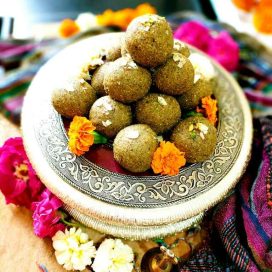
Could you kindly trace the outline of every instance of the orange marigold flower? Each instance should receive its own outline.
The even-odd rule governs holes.
[[[116,26],[117,26],[122,29],[125,30],[129,24],[133,19],[135,17],[134,14],[134,10],[130,8],[126,8],[115,12],[114,14],[113,21],[113,25]]]
[[[98,24],[104,26],[108,26],[112,25],[113,21],[114,12],[110,9],[105,10],[102,14],[97,15],[97,20]]]
[[[61,23],[59,27],[59,30],[60,36],[66,38],[71,36],[74,35],[80,31],[80,29],[76,22],[71,19],[64,19]]]
[[[93,132],[96,128],[93,126],[92,122],[85,117],[75,116],[72,121],[70,125],[68,133],[69,139],[68,146],[71,152],[78,156],[82,155],[83,154],[89,150],[90,146],[92,146],[94,142],[94,137]]]
[[[208,96],[201,99],[201,107],[197,107],[197,112],[199,112],[203,114],[213,125],[215,125],[217,121],[217,111],[218,113],[217,100],[212,98],[210,97],[212,96]]]
[[[257,1],[255,0],[232,0],[232,1],[236,7],[237,7],[243,10],[248,12],[253,8]]]
[[[154,153],[152,161],[151,166],[155,174],[161,173],[163,175],[175,175],[179,173],[179,169],[186,164],[185,155],[185,153],[180,151],[173,143],[169,142],[161,141],[159,146]]]
[[[271,34],[272,32],[272,15],[271,17],[272,11],[272,4],[271,2],[266,4],[266,3],[261,1],[259,5],[257,6],[253,15],[253,23],[256,29],[260,32],[266,33],[267,34]]]

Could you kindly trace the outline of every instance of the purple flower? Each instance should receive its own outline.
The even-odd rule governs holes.
[[[65,226],[59,222],[61,217],[59,215],[57,211],[62,205],[62,202],[47,189],[45,189],[42,194],[40,201],[33,203],[32,208],[34,211],[33,216],[33,220],[34,232],[37,236],[41,238],[54,236],[56,232],[60,230],[64,232]]]
[[[229,71],[232,71],[236,69],[238,65],[239,61],[239,47],[237,43],[236,43],[228,32],[224,31],[222,31],[215,37],[210,40],[209,46],[207,52],[210,56],[217,60],[221,65]]]
[[[174,34],[174,38],[181,40],[198,48],[204,51],[206,51],[211,37],[209,29],[205,26],[197,21],[188,21],[188,22],[181,24],[177,29]]]
[[[21,205],[31,209],[31,203],[38,200],[40,193],[44,187],[37,176],[28,159],[25,150],[24,150],[22,138],[17,137],[8,139],[0,149],[0,190],[5,197],[7,204],[12,203],[16,205]]]

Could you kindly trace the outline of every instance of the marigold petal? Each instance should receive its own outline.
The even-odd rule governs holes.
[[[184,157],[185,153],[180,151],[173,143],[169,142],[162,141],[159,146],[154,153],[151,165],[152,170],[157,174],[160,173],[163,175],[174,175],[178,174],[180,167],[184,166],[186,163],[186,161]]]
[[[217,111],[218,113],[217,100],[212,98],[210,97],[212,96],[208,96],[201,99],[201,107],[197,107],[196,111],[203,114],[210,122],[211,124],[216,125],[217,119]]]
[[[93,126],[92,122],[85,117],[75,116],[72,121],[69,128],[68,135],[69,139],[68,146],[71,152],[78,156],[82,155],[89,150],[90,146],[92,146],[94,142],[94,137],[92,133],[95,129],[95,126]]]

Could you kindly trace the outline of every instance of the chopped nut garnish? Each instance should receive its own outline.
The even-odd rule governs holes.
[[[104,49],[95,55],[90,56],[89,60],[88,60],[82,65],[81,70],[81,76],[86,80],[90,80],[91,78],[89,71],[94,70],[99,66],[100,66],[105,63],[104,62],[103,58],[106,56],[106,52]]]
[[[162,136],[158,136],[156,137],[158,141],[159,142],[163,141],[163,137]]]
[[[177,53],[174,53],[173,56],[173,60],[178,64],[176,65],[180,68],[182,68],[185,63],[185,62],[181,54]]]
[[[138,68],[137,64],[132,60],[130,58],[126,57],[124,57],[120,62],[121,66],[123,66],[129,69],[134,69]]]
[[[130,60],[127,64],[128,68],[134,69],[138,68],[137,64],[132,60]]]
[[[208,132],[208,126],[204,125],[206,124],[201,123],[198,123],[194,124],[190,124],[189,126],[189,130],[191,138],[194,139],[196,138],[196,132],[199,132],[199,134],[202,140],[206,139],[205,138],[205,134],[209,133]]]
[[[196,74],[197,73],[202,74],[205,78],[209,80],[215,77],[216,76],[216,72],[211,61],[206,57],[197,53],[192,53],[188,58],[193,66]]]
[[[197,123],[196,125],[199,130],[205,134],[209,133],[208,132],[208,128],[205,124],[201,123]]]
[[[103,55],[102,54],[98,54],[100,55],[92,56],[89,63],[89,69],[94,69],[98,66],[102,65],[104,62],[102,58],[103,58]]]
[[[197,73],[194,75],[194,85],[201,77],[201,75]]]
[[[135,139],[139,137],[140,133],[139,135],[139,131],[135,130],[130,130],[132,131],[128,131],[126,136],[131,139]]]
[[[160,95],[158,98],[159,105],[160,104],[164,106],[168,105],[167,104],[166,100],[162,97]]]
[[[107,102],[104,102],[103,104],[104,108],[108,111],[112,111],[113,109],[112,105]]]
[[[129,59],[126,57],[125,57],[121,59],[120,58],[119,62],[121,66],[126,66],[128,62]]]
[[[108,115],[110,110],[111,112],[113,109],[112,105],[106,101],[100,100],[99,99],[96,103],[97,106],[99,107],[103,106],[105,110],[104,111],[105,114]]]
[[[159,19],[158,18],[151,15],[149,15],[146,21],[146,18],[144,18],[145,20],[141,22],[142,26],[140,26],[141,29],[145,31],[149,31],[151,26],[155,23],[153,22],[157,22],[155,21]]]
[[[110,126],[112,123],[110,120],[105,120],[107,121],[102,121],[103,126],[106,127]]]
[[[195,131],[191,131],[190,135],[193,140],[195,140],[196,136],[196,132]]]
[[[179,50],[181,49],[181,45],[180,42],[176,41],[174,43],[174,49]]]
[[[147,32],[148,30],[149,32],[150,26],[148,25],[146,26],[141,26],[140,28],[145,31]]]

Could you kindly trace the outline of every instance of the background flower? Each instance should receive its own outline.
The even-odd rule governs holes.
[[[261,32],[267,34],[272,34],[272,1],[262,1],[264,0],[260,1],[254,10],[253,17],[253,23],[256,29]]]
[[[93,245],[93,241],[89,241],[89,238],[87,234],[83,232],[80,228],[76,229],[77,228],[72,228],[69,230],[65,228],[65,232],[59,230],[52,239],[53,241],[53,246],[55,250],[55,255],[58,262],[60,264],[67,270],[79,270],[81,271],[85,269],[87,265],[91,265],[92,261],[92,258],[94,258],[96,253],[96,249]]]
[[[98,249],[96,255],[96,257],[92,266],[93,270],[96,272],[131,272],[133,269],[133,263],[134,257],[132,249],[127,245],[123,244],[123,242],[119,239],[114,240],[112,239],[105,239],[102,243]]]
[[[174,38],[181,40],[190,44],[194,46],[203,51],[219,62],[223,67],[229,71],[233,71],[237,68],[239,61],[239,47],[238,45],[228,32],[224,31],[219,32],[217,35],[211,35],[210,29],[205,26],[199,22],[195,21],[189,21],[180,25],[174,34]]]
[[[177,29],[174,34],[174,38],[181,40],[190,44],[200,49],[205,52],[207,49],[209,42],[211,38],[210,32],[208,28],[202,24],[196,21],[189,21],[180,25]]]
[[[232,0],[233,3],[239,8],[243,10],[248,12],[256,5],[257,1],[255,0]]]
[[[59,33],[61,37],[66,38],[67,38],[76,34],[80,31],[80,29],[76,22],[74,20],[67,18],[62,21],[59,27]]]
[[[97,15],[97,20],[100,25],[105,26],[116,26],[124,30],[125,30],[131,21],[135,18],[142,15],[147,14],[156,14],[157,12],[155,8],[149,4],[148,3],[144,3],[139,5],[134,9],[130,8],[127,8],[123,9],[116,11],[115,11],[108,9],[101,14]]]
[[[66,229],[62,223],[59,223],[60,218],[61,218],[57,212],[58,208],[62,207],[62,202],[47,189],[45,189],[41,196],[40,201],[32,203],[32,208],[34,211],[33,215],[33,219],[34,233],[39,237],[43,238],[48,236],[50,237],[54,236],[57,231]]]
[[[237,43],[236,43],[228,32],[224,31],[221,31],[217,36],[212,38],[209,43],[209,46],[207,52],[210,56],[217,60],[220,64],[228,70],[231,71],[235,70],[237,68],[239,61],[239,47]]]
[[[5,197],[7,204],[11,203],[31,208],[31,203],[38,200],[40,194],[44,187],[37,176],[28,159],[24,149],[23,144],[22,138],[18,137],[8,139],[0,149],[0,189]]]

